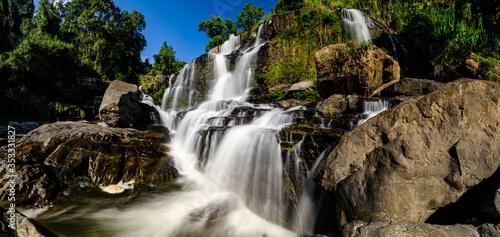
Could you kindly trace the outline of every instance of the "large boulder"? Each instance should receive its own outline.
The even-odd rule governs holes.
[[[117,80],[115,79],[107,89],[104,95],[99,111],[100,120],[113,127],[133,127],[135,121],[139,120],[141,116],[141,109],[139,103],[140,93],[138,87],[132,84]]]
[[[139,192],[149,183],[160,183],[172,181],[177,175],[177,171],[167,156],[169,149],[163,145],[169,138],[168,130],[162,127],[158,127],[147,132],[141,132],[134,129],[113,128],[79,122],[62,122],[44,125],[32,131],[22,138],[17,145],[16,169],[17,175],[15,182],[18,188],[16,192],[24,194],[16,196],[16,206],[29,208],[35,206],[45,206],[55,202],[76,178],[82,176],[89,177],[95,185],[106,185],[115,184],[121,181],[125,182],[134,181],[134,191]],[[7,151],[5,146],[0,151],[1,157],[0,176],[0,194],[2,198],[0,206],[7,206],[10,172],[7,168]]]
[[[335,190],[337,200],[338,224],[342,225],[355,220],[372,221],[387,220],[411,222],[423,222],[438,209],[457,200],[468,190],[494,174],[500,166],[500,84],[495,82],[465,79],[461,79],[441,86],[434,92],[415,100],[410,100],[380,114],[343,136],[339,144],[328,156],[324,173],[319,181],[325,188]]]
[[[110,85],[104,94],[99,110],[99,119],[112,127],[116,127],[129,128],[134,127],[143,130],[149,125],[158,123],[159,119],[159,115],[156,109],[146,104],[141,103],[142,94],[137,86],[132,84],[117,80],[115,80]]]
[[[400,77],[400,68],[398,62],[378,48],[374,45],[352,44],[336,44],[327,46],[316,52],[315,57],[317,72],[317,89],[319,93],[323,98],[327,98],[331,95],[336,94],[356,94],[364,96],[371,96],[379,92],[383,89],[399,81]]]
[[[422,223],[412,223],[398,222],[382,221],[370,223],[359,221],[348,223],[342,230],[342,237],[368,237],[373,236],[384,237],[401,236],[424,237],[439,237],[443,236],[456,237],[480,237],[477,229],[471,225],[451,225],[447,226],[441,225],[434,225]]]

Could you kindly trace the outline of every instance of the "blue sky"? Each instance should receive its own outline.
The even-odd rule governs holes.
[[[153,62],[153,55],[158,53],[164,41],[173,48],[178,58],[189,63],[197,57],[205,53],[205,47],[208,41],[205,32],[198,32],[198,23],[202,20],[207,20],[209,16],[217,14],[224,18],[229,18],[236,22],[237,15],[248,2],[258,7],[264,7],[264,14],[268,13],[279,0],[172,0],[114,0],[115,6],[119,7],[122,11],[126,10],[130,12],[136,10],[145,15],[146,29],[142,32],[145,36],[147,43],[146,47],[142,53],[142,60],[149,58],[150,62]],[[38,0],[35,0],[35,7],[38,8]],[[69,0],[55,0],[58,1],[71,1]]]
[[[142,53],[142,59],[149,58],[152,62],[154,54],[158,53],[164,41],[173,48],[178,58],[189,63],[195,58],[205,53],[205,46],[208,41],[204,32],[198,32],[198,23],[202,20],[207,20],[209,16],[217,13],[225,18],[230,18],[235,21],[238,14],[246,3],[249,2],[258,7],[263,6],[265,15],[277,2],[277,0],[210,0],[206,1],[202,0],[142,0],[114,0],[116,6],[123,10],[131,11],[136,10],[145,15],[146,24],[146,28],[143,32],[147,41],[147,46]]]

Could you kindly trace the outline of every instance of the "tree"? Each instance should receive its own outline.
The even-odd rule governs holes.
[[[175,55],[176,52],[173,50],[172,46],[169,46],[165,40],[158,54],[153,55],[155,61],[154,63],[153,70],[154,74],[156,74],[160,73],[165,75],[169,75],[174,73],[182,69],[182,68],[186,63],[185,61],[181,61],[176,58]]]
[[[31,26],[31,22],[34,11],[34,7],[33,0],[0,0],[0,20],[1,18],[0,27],[0,51],[3,52],[9,51],[15,48],[22,40],[24,35],[28,34]]]
[[[136,11],[130,13],[126,11],[120,12],[119,8],[115,6],[112,0],[74,0],[65,3],[63,11],[62,38],[66,41],[75,45],[79,52],[80,58],[84,67],[90,69],[87,73],[95,72],[105,79],[120,79],[132,82],[137,81],[137,75],[142,71],[141,64],[140,53],[146,45],[145,39],[141,32],[145,27],[144,15]]]
[[[204,31],[207,35],[210,40],[206,46],[206,51],[207,53],[210,49],[222,44],[227,40],[231,34],[236,34],[237,26],[231,19],[225,19],[224,22],[220,16],[211,17],[206,21],[202,20],[198,25],[199,26],[198,30],[199,32]]]
[[[261,7],[257,8],[257,7],[249,3],[247,3],[242,9],[240,13],[238,14],[237,19],[237,23],[238,27],[243,29],[245,31],[250,31],[258,22],[262,17],[264,13],[263,11],[263,7]]]
[[[35,27],[37,31],[49,34],[49,35],[54,36],[58,35],[60,31],[60,25],[62,20],[59,9],[62,5],[56,4],[53,0],[50,4],[48,0],[39,0],[39,7],[36,14],[34,18],[35,23]],[[61,2],[58,3],[62,4]]]

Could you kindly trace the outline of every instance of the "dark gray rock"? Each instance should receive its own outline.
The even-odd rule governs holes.
[[[369,223],[360,221],[354,221],[344,226],[342,233],[342,237],[370,237],[374,236],[381,237],[403,236],[422,237],[440,237],[444,236],[453,237],[478,237],[480,236],[476,228],[471,225],[452,225],[448,226],[438,225],[434,225],[423,223],[410,223],[400,222],[382,221]]]
[[[108,125],[114,127],[134,127],[135,123],[141,118],[140,95],[141,95],[137,86],[132,84],[117,80],[115,79],[107,89],[104,95],[99,111],[99,118]]]
[[[413,96],[424,95],[429,93],[435,90],[444,83],[437,82],[432,80],[425,79],[409,78],[403,78],[401,81],[395,84],[390,88],[389,88],[383,93],[388,96],[401,96],[399,95],[408,96]]]

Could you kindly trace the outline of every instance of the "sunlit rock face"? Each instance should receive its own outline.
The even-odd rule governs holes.
[[[339,225],[355,220],[373,221],[386,220],[417,222],[424,222],[438,209],[456,201],[466,192],[494,174],[500,165],[500,101],[500,85],[494,82],[466,79],[462,79],[444,85],[428,95],[402,103],[378,115],[345,135],[337,146],[327,158],[325,171],[322,177],[322,183],[326,188],[334,190],[336,194]],[[494,186],[494,190],[490,190],[493,194],[498,186]]]

